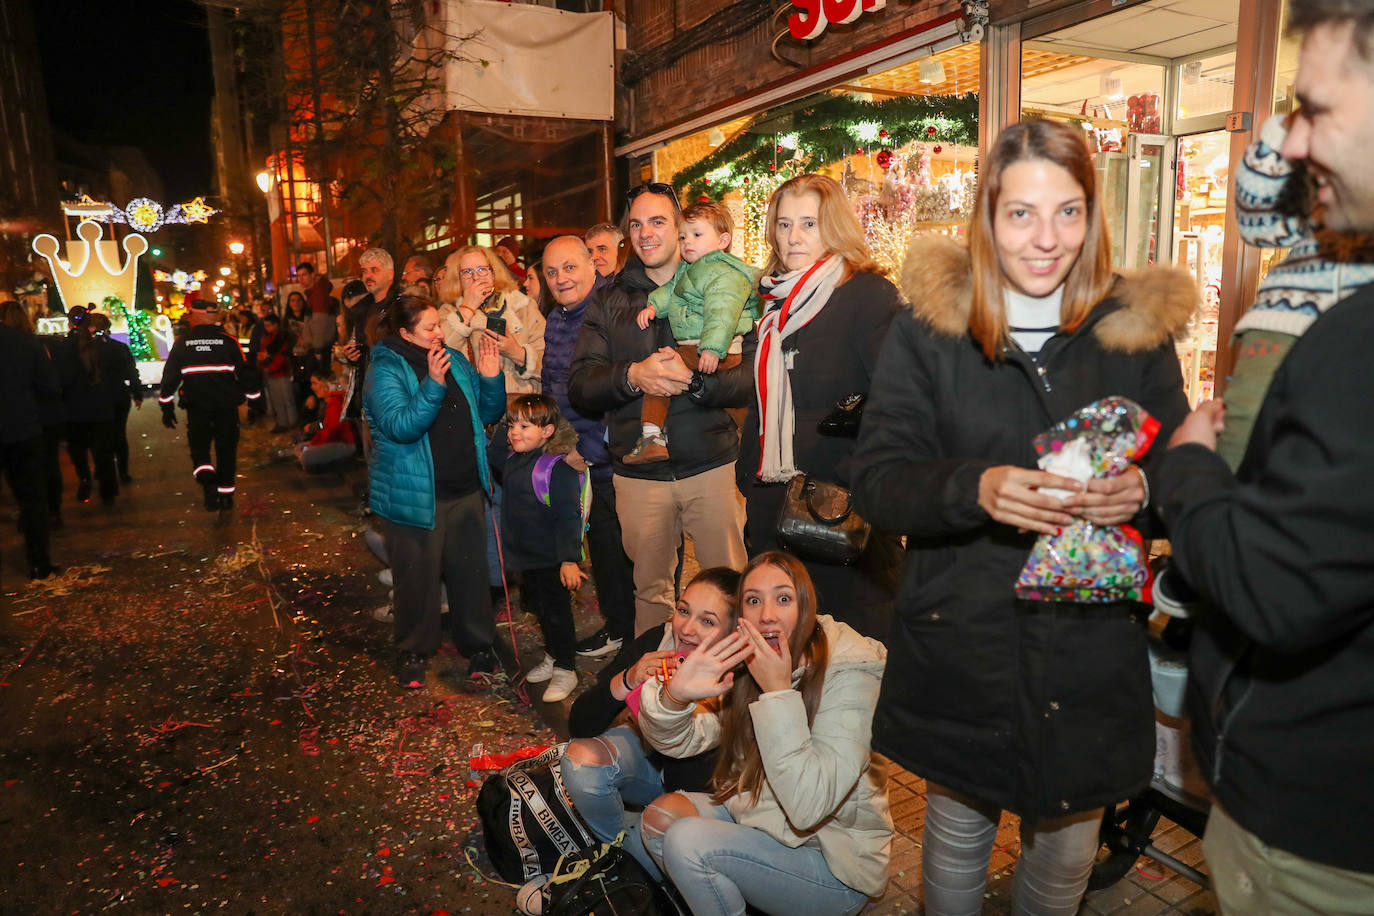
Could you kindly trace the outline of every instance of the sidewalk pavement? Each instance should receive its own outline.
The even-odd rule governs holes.
[[[75,484],[67,467],[66,527],[54,535],[54,560],[68,572],[34,587],[23,581],[21,544],[12,524],[0,525],[5,569],[0,605],[0,720],[6,724],[0,759],[0,882],[4,913],[210,911],[274,913],[510,913],[514,893],[484,870],[466,757],[477,741],[497,752],[551,742],[566,734],[567,702],[544,705],[509,679],[476,693],[461,684],[463,661],[447,648],[432,662],[425,691],[404,692],[393,683],[391,632],[370,613],[387,599],[356,510],[364,469],[309,476],[274,456],[287,438],[245,429],[240,454],[237,509],[226,516],[203,511],[181,428],[166,432],[147,409],[131,417],[134,479],[112,508],[73,502]],[[867,913],[919,913],[920,835],[925,803],[920,779],[897,769],[891,787],[896,833],[889,890]],[[1086,902],[1083,913],[1215,913],[1211,897],[1181,879],[1144,870]],[[990,869],[986,913],[1009,912],[1010,870],[1019,849],[1013,824],[1004,821]],[[507,665],[533,666],[541,638],[533,619],[517,612],[515,624],[501,626]],[[1197,841],[1163,824],[1155,842],[1191,862],[1198,858]],[[585,634],[598,627],[594,591],[585,587],[575,602],[578,630]],[[13,502],[0,502],[0,517],[13,514]]]

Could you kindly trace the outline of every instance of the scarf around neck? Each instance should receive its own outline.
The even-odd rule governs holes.
[[[795,420],[790,379],[783,341],[811,322],[821,312],[844,275],[845,263],[841,257],[829,256],[806,268],[760,279],[760,296],[765,301],[766,311],[758,326],[758,346],[755,364],[761,459],[757,474],[761,480],[771,483],[785,482],[800,472],[796,466],[793,451]]]

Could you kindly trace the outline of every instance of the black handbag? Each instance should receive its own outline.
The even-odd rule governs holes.
[[[854,563],[864,551],[871,535],[871,525],[853,510],[851,491],[837,484],[822,481],[805,474],[798,474],[789,480],[777,522],[777,540],[781,546],[803,559],[842,565]]]

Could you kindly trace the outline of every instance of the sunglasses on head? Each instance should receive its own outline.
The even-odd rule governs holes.
[[[645,182],[627,191],[627,203],[632,202],[644,192],[667,197],[672,201],[674,208],[680,211],[680,205],[676,191],[670,184],[659,182]]]

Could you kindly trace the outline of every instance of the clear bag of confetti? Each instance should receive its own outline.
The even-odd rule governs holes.
[[[1017,597],[1039,601],[1104,603],[1122,600],[1150,601],[1151,575],[1142,536],[1130,525],[1100,526],[1081,518],[1054,535],[1040,535],[1016,583]],[[1147,452],[1161,425],[1140,406],[1127,398],[1107,397],[1080,409],[1066,420],[1036,437],[1033,442],[1041,470],[1082,481],[1110,478],[1125,472],[1133,460]],[[1063,498],[1069,492],[1040,490]]]

